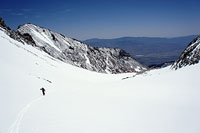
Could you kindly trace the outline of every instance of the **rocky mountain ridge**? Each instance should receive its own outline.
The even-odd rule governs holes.
[[[147,67],[146,67],[138,62],[134,59],[127,53],[123,50],[115,48],[98,48],[90,46],[86,44],[75,39],[66,37],[62,34],[56,33],[46,28],[40,27],[33,24],[25,24],[18,27],[17,31],[12,30],[8,27],[6,25],[3,20],[4,19],[0,19],[1,25],[0,23],[1,26],[10,37],[23,43],[24,44],[28,44],[33,46],[45,52],[54,58],[56,58],[62,61],[82,68],[93,71],[104,73],[115,73],[138,72],[142,72],[147,70]]]
[[[199,62],[200,58],[200,36],[199,36],[193,40],[182,53],[178,59],[176,60],[172,66],[172,68],[176,69],[184,67],[184,66],[196,64]]]

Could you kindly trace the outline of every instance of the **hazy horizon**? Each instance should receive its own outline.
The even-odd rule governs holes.
[[[112,39],[110,40],[114,39],[125,38],[164,38],[169,39],[178,38],[192,36],[199,36],[199,34],[192,34],[194,35],[190,35],[176,36],[168,37],[162,36],[158,37],[160,36],[123,36],[119,37],[107,38],[98,38],[96,37],[83,40],[83,41],[93,39],[106,39],[104,40],[108,39]]]

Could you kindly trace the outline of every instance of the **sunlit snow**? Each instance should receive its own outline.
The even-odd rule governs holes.
[[[0,31],[0,63],[0,86],[1,84],[0,103],[1,107],[0,112],[0,133],[196,133],[200,132],[200,114],[200,95],[199,82],[200,64],[182,68],[176,71],[169,68],[171,67],[150,71],[140,75],[132,76],[136,73],[120,74],[104,74],[88,71],[62,62],[55,59],[53,61],[47,54],[36,49],[31,46],[22,44],[8,37],[4,32]],[[40,89],[43,86],[46,90],[46,96],[42,96]]]

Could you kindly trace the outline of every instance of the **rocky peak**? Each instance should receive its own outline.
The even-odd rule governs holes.
[[[200,36],[196,38],[187,46],[187,47],[182,53],[180,57],[176,60],[172,66],[172,68],[176,69],[180,68],[184,66],[191,65],[198,63],[200,59]]]
[[[134,59],[127,53],[123,50],[115,48],[116,49],[110,48],[98,48],[90,46],[82,42],[75,39],[66,37],[63,35],[52,31],[46,28],[40,27],[36,25],[32,24],[28,24],[20,25],[17,30],[11,30],[5,23],[1,17],[0,19],[0,30],[4,30],[4,32],[12,38],[24,44],[32,45],[34,47],[45,52],[54,58],[56,58],[64,62],[89,70],[104,73],[117,73],[134,72],[138,72],[140,73],[147,70],[147,68],[138,62]]]
[[[56,33],[46,28],[40,27],[36,25],[32,24],[25,24],[20,26],[19,27],[17,31],[18,31],[23,35],[27,34],[31,36],[35,43],[37,47],[41,47],[43,51],[47,53],[51,56],[67,63],[80,67],[93,71],[105,73],[115,73],[134,72],[138,72],[145,71],[147,68],[138,62],[134,59],[127,53],[123,50],[119,49],[103,48],[98,48],[90,46],[82,42],[75,39],[66,37],[62,34]]]
[[[3,19],[0,17],[0,27],[1,27],[6,30],[11,30],[5,23]]]
[[[31,36],[28,34],[22,34],[18,31],[12,30],[5,24],[4,20],[0,17],[0,27],[4,29],[6,34],[10,36],[12,38],[18,41],[23,43],[24,45],[26,43],[31,45],[35,45],[35,43]]]

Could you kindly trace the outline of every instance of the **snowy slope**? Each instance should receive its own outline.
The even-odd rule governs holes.
[[[44,52],[36,49],[30,45],[26,45],[14,40],[4,33],[3,29],[0,28],[0,74],[0,107],[0,133],[87,133],[164,133],[186,133],[190,132],[195,133],[200,133],[200,113],[200,90],[198,85],[200,69],[200,64],[198,64],[174,71],[168,67],[163,69],[153,70],[134,77],[135,73],[119,74],[104,74],[93,72],[64,63],[61,61],[53,58]],[[47,96],[42,96],[40,90],[38,90],[42,87],[46,88],[47,92]],[[126,77],[133,77],[123,80],[121,80]]]
[[[187,46],[187,47],[182,53],[180,56],[175,62],[172,67],[176,69],[180,68],[184,66],[195,64],[197,64],[199,62],[200,58],[200,36],[196,38]]]
[[[21,33],[22,34],[30,35],[34,41],[37,47],[39,47],[47,53],[53,57],[58,59],[76,66],[80,67],[93,71],[105,73],[114,73],[135,72],[141,72],[147,70],[147,68],[139,63],[135,60],[127,53],[124,51],[120,49],[98,48],[93,47],[76,40],[71,38],[66,37],[62,35],[51,31],[51,30],[44,28],[31,24],[25,24],[21,26],[20,25],[17,31]]]

